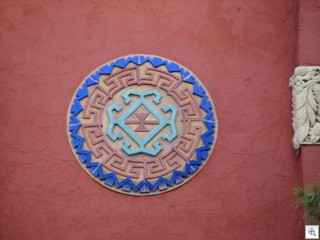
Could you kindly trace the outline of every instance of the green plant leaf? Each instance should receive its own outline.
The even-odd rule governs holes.
[[[304,214],[306,223],[311,224],[320,224],[320,185],[319,183],[315,183],[305,188],[298,187],[293,189],[293,193],[297,200],[296,203],[299,206],[303,207],[304,211]]]

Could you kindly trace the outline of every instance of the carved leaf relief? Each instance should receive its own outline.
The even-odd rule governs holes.
[[[293,100],[293,122],[294,134],[293,143],[295,148],[299,150],[301,144],[320,144],[320,67],[297,67],[294,74],[290,80],[290,84],[292,88]]]

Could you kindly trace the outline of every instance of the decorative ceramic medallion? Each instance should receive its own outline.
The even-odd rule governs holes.
[[[68,134],[71,146],[76,157],[87,173],[102,185],[115,191],[133,195],[150,195],[169,191],[185,183],[201,170],[209,158],[216,138],[217,122],[212,101],[207,91],[193,73],[184,67],[170,60],[159,57],[147,55],[130,55],[112,61],[93,71],[80,85],[70,105],[68,113]]]

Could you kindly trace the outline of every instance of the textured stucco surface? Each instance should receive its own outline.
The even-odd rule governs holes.
[[[1,239],[22,239],[26,240],[45,239],[115,239],[164,240],[225,239],[254,240],[287,239],[294,240],[303,239],[303,230],[299,212],[294,208],[292,190],[298,183],[296,160],[292,147],[291,106],[291,91],[288,86],[288,80],[294,70],[296,34],[295,28],[296,8],[293,0],[270,0],[160,1],[49,1],[16,1],[4,0],[0,2],[1,78],[0,110],[1,184],[1,220],[0,229]],[[83,171],[70,150],[66,134],[66,114],[71,98],[82,79],[95,68],[107,61],[130,53],[147,53],[166,57],[176,61],[189,68],[199,77],[209,90],[215,104],[219,120],[219,136],[213,155],[205,167],[192,181],[169,193],[143,198],[122,195],[101,187]]]
[[[299,34],[298,35],[298,44],[297,48],[298,58],[298,65],[306,66],[310,65],[314,65],[319,66],[320,62],[320,26],[319,28],[320,20],[320,0],[299,0],[298,30]]]
[[[320,180],[320,165],[319,161],[320,157],[320,146],[318,145],[311,145],[307,146],[302,146],[300,160],[301,158],[301,174],[303,186],[307,187],[315,182]]]

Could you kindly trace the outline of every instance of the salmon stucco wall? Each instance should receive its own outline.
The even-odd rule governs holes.
[[[308,66],[313,65],[320,66],[320,29],[319,25],[320,21],[320,1],[316,0],[299,0],[298,22],[297,49],[297,61],[298,65]]]
[[[287,83],[295,68],[296,24],[297,3],[290,0],[244,0],[236,1],[230,0],[200,1],[196,0],[154,1],[139,0],[125,1],[44,0],[40,1],[2,0],[0,4],[1,78],[0,111],[1,205],[0,239],[11,240],[76,239],[91,240],[166,240],[225,239],[250,240],[303,239],[303,225],[300,212],[295,208],[292,190],[298,183],[297,161],[292,147],[291,104],[291,91]],[[219,121],[219,131],[217,143],[211,158],[202,171],[185,185],[171,192],[149,197],[136,197],[119,194],[104,188],[88,177],[74,157],[68,143],[66,131],[66,117],[69,104],[74,92],[84,77],[99,65],[118,57],[133,53],[146,53],[166,57],[184,65],[196,74],[208,89],[213,99]]]

